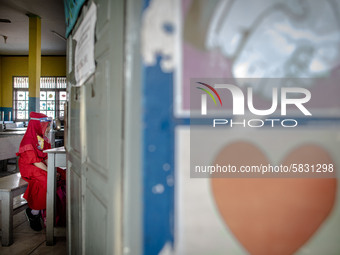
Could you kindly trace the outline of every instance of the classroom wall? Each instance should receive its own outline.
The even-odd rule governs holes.
[[[8,111],[12,111],[12,100],[13,95],[12,90],[12,86],[13,76],[28,76],[28,56],[0,56],[0,89],[1,93],[0,100],[0,111],[5,111],[6,117]],[[66,56],[42,56],[41,61],[41,76],[66,76]]]
[[[298,7],[297,2],[291,5],[285,0],[256,2],[251,8],[251,16],[247,10],[254,1],[154,0],[145,0],[141,23],[142,85],[142,112],[143,218],[143,254],[149,255],[166,254],[326,254],[340,254],[339,232],[340,228],[340,209],[339,168],[333,178],[298,176],[283,177],[275,174],[275,178],[244,175],[233,178],[230,172],[215,174],[206,170],[207,175],[198,175],[197,166],[213,167],[219,173],[218,167],[234,166],[240,174],[241,166],[280,166],[294,162],[306,167],[321,163],[335,168],[340,166],[339,156],[340,138],[339,126],[340,92],[338,84],[340,70],[339,65],[340,61],[339,40],[329,38],[330,34],[338,34],[337,21],[339,15],[334,6],[320,5],[315,1],[304,1],[304,15],[297,21],[290,12]],[[233,84],[246,93],[248,89],[252,89],[256,108],[265,110],[272,102],[272,88],[300,87],[310,90],[311,100],[307,107],[314,115],[302,117],[289,108],[287,117],[299,118],[297,128],[265,127],[241,127],[242,118],[246,123],[258,115],[247,112],[242,116],[234,116],[231,94],[219,90],[216,84]],[[216,88],[222,98],[220,106],[215,105],[211,98],[207,116],[202,116],[200,112],[202,93],[197,86],[204,83]],[[236,120],[238,124],[216,129],[208,122],[208,115],[212,119],[218,116],[228,116],[228,124]],[[327,32],[320,34],[318,28],[325,20],[331,17],[334,22],[327,22]],[[318,59],[328,51],[334,62]],[[311,35],[304,38],[302,47],[300,35],[305,34]],[[306,77],[302,79],[288,80],[287,77]],[[279,112],[265,117],[281,116]],[[307,53],[306,49],[313,49],[313,54]],[[311,68],[317,62],[318,70]],[[308,56],[301,61],[301,54]],[[319,44],[320,38],[326,44]],[[204,77],[225,79],[204,79]],[[274,76],[278,79],[265,79]],[[225,95],[228,99],[223,101]]]

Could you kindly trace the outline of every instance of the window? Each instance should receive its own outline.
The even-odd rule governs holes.
[[[64,115],[64,104],[66,101],[66,77],[40,77],[40,112],[45,114],[50,117],[56,118],[57,117],[62,118]],[[13,82],[13,119],[16,121],[23,121],[28,120],[28,111],[29,113],[28,104],[29,97],[28,90],[28,77],[14,77]]]
[[[41,77],[40,82],[40,112],[45,114],[50,117],[56,118],[57,117],[64,117],[64,104],[66,101],[66,77]]]
[[[28,118],[28,105],[29,99],[28,84],[28,77],[14,77],[13,82],[13,120],[27,120]]]

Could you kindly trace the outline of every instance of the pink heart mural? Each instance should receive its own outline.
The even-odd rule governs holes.
[[[335,201],[337,182],[335,178],[322,179],[312,178],[308,179],[304,178],[236,178],[212,178],[211,183],[212,191],[218,209],[225,223],[234,235],[250,254],[257,255],[281,255],[292,254],[305,244],[327,218],[332,210]],[[218,155],[214,163],[221,165],[231,164],[236,166],[245,165],[255,165],[271,163],[258,147],[246,142],[236,142],[223,148]],[[327,151],[316,145],[305,145],[291,151],[281,163],[286,164],[299,162],[313,164],[322,162],[328,164],[333,162]]]

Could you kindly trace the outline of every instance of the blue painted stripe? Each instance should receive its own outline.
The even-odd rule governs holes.
[[[0,107],[0,111],[2,115],[2,112],[4,112],[4,119],[5,121],[9,121],[9,112],[11,112],[12,119],[10,120],[13,120],[13,111],[12,107]],[[0,117],[1,119],[1,116]]]
[[[29,97],[29,113],[33,111],[34,112],[40,112],[40,98],[38,97]]]
[[[167,242],[173,243],[174,237],[174,188],[173,184],[174,178],[174,130],[173,107],[173,73],[163,73],[160,67],[160,57],[158,57],[156,65],[151,67],[144,67],[143,88],[144,101],[143,102],[143,121],[144,125],[143,136],[143,154],[144,211],[143,219],[144,237],[144,255],[157,255]]]

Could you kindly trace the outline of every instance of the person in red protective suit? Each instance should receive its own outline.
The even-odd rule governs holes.
[[[26,209],[26,215],[30,223],[31,228],[36,231],[40,231],[42,228],[40,221],[40,210],[44,210],[46,206],[47,178],[47,153],[44,153],[43,150],[50,149],[51,145],[47,137],[52,119],[41,113],[31,112],[30,115],[30,120],[25,134],[20,144],[19,151],[16,156],[19,156],[19,170],[23,179],[28,182],[28,186],[24,196],[28,203],[29,208]]]

